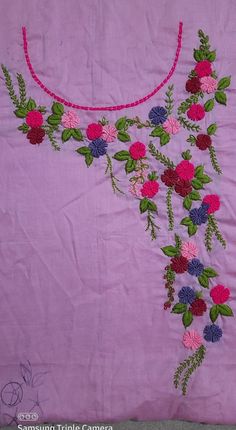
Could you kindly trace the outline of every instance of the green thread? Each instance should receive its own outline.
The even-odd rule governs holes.
[[[161,163],[165,166],[173,169],[175,166],[173,162],[174,161],[172,161],[158,150],[156,148],[152,143],[149,143],[149,151],[152,156]]]
[[[16,95],[12,81],[10,74],[6,67],[2,64],[1,67],[4,75],[6,88],[7,88],[9,95],[14,105],[18,108],[20,107],[20,102],[17,96]]]
[[[216,238],[221,244],[225,249],[226,247],[226,242],[222,235],[220,231],[216,220],[213,214],[210,214],[208,217],[208,221],[211,225],[211,227],[216,237]]]
[[[48,127],[46,126],[41,128],[44,128],[45,132],[47,135],[51,144],[54,149],[54,150],[59,151],[60,151],[61,148],[60,147],[57,143],[57,141],[54,136],[53,134],[55,130],[56,129],[52,127]]]
[[[196,351],[193,355],[190,356],[182,362],[178,366],[174,375],[174,384],[175,388],[178,388],[180,384],[181,385],[182,393],[185,396],[187,392],[187,388],[189,380],[192,375],[202,363],[205,357],[206,351],[206,347],[202,344]]]
[[[217,160],[215,148],[214,148],[212,144],[209,148],[210,157],[211,163],[213,167],[213,168],[218,174],[222,174],[222,171]]]
[[[172,198],[173,188],[171,187],[169,187],[166,194],[166,203],[167,207],[168,221],[169,225],[168,227],[170,231],[174,229],[174,214],[172,204]]]
[[[168,88],[167,92],[165,93],[166,95],[165,103],[165,108],[169,117],[173,111],[174,105],[173,93],[174,85],[172,84],[173,85],[169,85]]]
[[[191,106],[193,104],[197,103],[199,99],[199,95],[197,93],[196,95],[192,95],[183,102],[179,106],[177,111],[180,116],[182,113],[186,113],[186,112]]]
[[[209,49],[210,51],[209,36],[204,33],[201,29],[199,29],[198,34],[199,39],[201,44],[200,43],[199,49],[205,53],[208,53]]]
[[[26,105],[26,85],[23,76],[21,74],[17,73],[17,79],[19,88],[20,100],[20,105],[23,107],[27,106]]]
[[[138,129],[144,128],[144,127],[148,128],[152,127],[152,126],[151,122],[147,120],[146,122],[142,122],[138,116],[134,117],[136,118],[130,119],[126,119],[126,123],[130,126],[136,125]]]
[[[214,233],[211,222],[210,223],[208,219],[208,221],[205,233],[205,238],[204,243],[205,241],[205,246],[208,252],[212,251],[212,243],[213,231]]]
[[[178,119],[181,125],[185,128],[190,131],[197,132],[201,131],[200,130],[200,126],[198,125],[194,125],[196,124],[192,123],[185,118],[181,116],[179,116]]]
[[[172,303],[174,302],[174,296],[175,290],[173,287],[176,277],[175,272],[172,270],[170,265],[168,265],[165,269],[165,273],[163,277],[166,282],[165,283],[165,287],[167,290],[167,300],[164,304],[164,309],[170,308]]]
[[[176,249],[180,255],[182,245],[182,241],[179,235],[175,234],[175,245]]]
[[[112,186],[114,193],[117,192],[124,194],[124,192],[117,186],[117,182],[119,182],[119,181],[115,176],[113,172],[112,163],[110,156],[107,154],[106,153],[107,164],[105,172],[106,175],[109,172],[110,177]]]
[[[154,223],[155,218],[153,214],[149,209],[147,212],[147,225],[145,231],[149,231],[150,229],[150,232],[152,240],[156,240],[157,236],[156,230],[157,230],[161,229]]]

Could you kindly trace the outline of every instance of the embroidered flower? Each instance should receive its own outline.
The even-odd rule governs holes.
[[[75,112],[71,110],[72,111],[65,112],[62,116],[61,122],[64,127],[67,128],[75,128],[79,125],[80,121],[79,117],[78,116]]]
[[[40,144],[42,142],[45,135],[45,130],[39,127],[34,127],[36,128],[32,128],[29,132],[28,130],[27,136],[27,140],[28,138],[30,142],[32,144]]]
[[[230,290],[222,285],[218,285],[214,287],[213,287],[210,292],[210,295],[212,299],[215,304],[222,304],[226,302],[229,298],[230,294]]]
[[[187,271],[188,265],[188,261],[185,257],[181,256],[179,257],[177,257],[171,258],[171,264],[170,266],[172,270],[176,273],[183,273]]]
[[[116,128],[115,127],[115,126],[107,124],[103,126],[102,133],[101,137],[108,143],[110,143],[116,140],[117,136],[118,133]]]
[[[145,182],[142,187],[141,189],[141,193],[143,197],[146,197],[151,198],[155,196],[158,192],[159,188],[159,184],[154,180],[150,180],[146,182]]]
[[[217,325],[215,324],[211,324],[213,325],[209,325],[205,326],[203,333],[204,333],[204,339],[209,342],[214,342],[212,343],[219,341],[222,336],[222,332],[221,328]]]
[[[210,136],[206,134],[199,134],[196,138],[196,146],[201,150],[205,150],[209,148],[212,144],[212,141]]]
[[[187,91],[193,94],[198,93],[201,89],[201,85],[200,81],[198,77],[194,77],[190,79],[186,82],[186,91]]]
[[[100,138],[102,134],[103,130],[103,128],[101,124],[96,123],[92,123],[88,125],[86,132],[86,134],[89,140],[93,140],[92,141]]]
[[[194,176],[194,165],[187,160],[183,160],[177,165],[175,170],[179,177],[180,178],[184,180],[192,180]]]
[[[43,122],[43,116],[41,112],[35,110],[27,113],[26,117],[26,121],[27,125],[28,125],[33,128],[37,128],[42,126]]]
[[[178,180],[178,176],[175,170],[170,168],[168,169],[166,169],[161,176],[161,179],[164,184],[169,187],[170,187],[174,186],[177,182]]]
[[[203,203],[209,205],[208,208],[207,213],[210,214],[211,214],[219,210],[220,206],[220,200],[218,195],[214,194],[210,195],[208,195],[203,198]]]
[[[203,205],[202,204],[200,208],[195,208],[190,210],[189,214],[190,218],[195,225],[200,225],[206,223],[208,219],[208,215],[207,212],[208,206]]]
[[[200,79],[201,85],[201,90],[204,92],[208,93],[208,94],[216,91],[217,87],[217,80],[213,78],[210,76],[205,76]]]
[[[204,269],[204,267],[202,263],[201,263],[199,259],[195,258],[188,262],[188,273],[193,276],[195,276],[197,277],[201,275]]]
[[[188,286],[184,286],[186,287],[182,287],[178,294],[179,300],[180,303],[187,304],[191,304],[194,302],[195,298],[196,295],[194,290]]]
[[[183,336],[183,343],[186,348],[194,350],[198,349],[202,344],[203,340],[201,336],[199,335],[197,331],[193,330],[188,330],[190,331],[186,331]]]
[[[203,61],[198,62],[194,69],[198,76],[200,78],[211,75],[212,71],[212,67],[211,62],[207,60],[203,60]]]
[[[163,124],[163,129],[168,133],[173,135],[177,134],[180,130],[180,124],[178,120],[173,117],[168,117],[168,118]]]
[[[189,310],[194,316],[201,316],[206,312],[207,308],[206,304],[204,300],[199,298],[198,300],[198,298],[193,301],[195,302],[192,302],[191,307],[190,306]]]
[[[192,186],[190,182],[185,180],[179,179],[178,178],[177,184],[176,182],[175,189],[176,193],[180,195],[182,197],[186,197],[192,190]]]
[[[96,139],[93,141],[88,145],[91,151],[91,155],[92,153],[93,157],[98,158],[101,156],[105,155],[107,151],[107,146],[108,146],[106,142],[102,139]]]
[[[193,242],[189,241],[187,242],[183,242],[181,248],[181,255],[186,258],[188,259],[186,260],[190,260],[192,259],[198,255],[198,250],[196,244]]]
[[[154,107],[153,107],[149,113],[149,118],[152,124],[155,125],[163,124],[167,119],[167,112],[165,108],[158,106]]]
[[[131,156],[134,160],[138,160],[144,157],[145,157],[146,153],[146,148],[145,144],[144,144],[140,142],[136,142],[132,144],[129,149],[129,152]]]
[[[193,121],[199,121],[203,119],[205,115],[205,112],[203,106],[199,104],[192,104],[190,108],[188,109],[187,114],[188,118],[192,120]]]

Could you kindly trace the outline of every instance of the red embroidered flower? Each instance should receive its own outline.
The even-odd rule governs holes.
[[[192,303],[190,308],[189,309],[189,310],[193,315],[198,316],[202,316],[203,314],[207,309],[207,307],[205,301],[202,299],[195,299],[193,303]]]
[[[34,110],[36,111],[31,111],[27,113],[26,117],[26,121],[27,125],[28,125],[33,128],[40,127],[43,123],[43,116],[41,112]]]
[[[156,181],[152,180],[150,180],[143,184],[142,188],[141,189],[141,193],[143,197],[147,197],[150,198],[154,197],[157,193],[159,189],[159,185]]]
[[[194,170],[194,165],[187,160],[183,160],[177,165],[175,170],[180,179],[187,180],[191,180],[192,178],[193,180],[195,168]]]
[[[170,168],[168,169],[166,169],[161,176],[161,179],[164,184],[169,187],[170,187],[174,186],[177,182],[178,180],[178,176],[175,170]]]
[[[188,261],[185,257],[181,256],[179,257],[175,257],[171,259],[171,264],[170,266],[173,271],[180,274],[186,272],[188,267]]]
[[[212,67],[211,62],[207,60],[203,60],[203,61],[198,62],[194,69],[200,79],[202,77],[211,75],[212,71]]]
[[[177,194],[178,194],[182,197],[186,197],[192,190],[192,186],[190,182],[186,180],[179,179],[175,186],[175,190]]]
[[[32,128],[27,134],[27,138],[28,138],[31,144],[38,144],[42,142],[45,135],[45,131],[41,128],[39,127],[35,127],[37,128]]]
[[[193,94],[198,93],[201,89],[201,83],[199,78],[198,77],[194,77],[190,79],[186,82],[186,91],[187,91]]]
[[[92,123],[88,125],[86,132],[87,136],[89,140],[95,140],[101,137],[103,130],[103,128],[101,124],[96,123]]]
[[[145,144],[144,144],[140,142],[135,142],[130,146],[129,150],[131,157],[135,160],[141,159],[141,158],[145,157],[146,153],[146,148]]]
[[[208,195],[203,198],[203,203],[205,203],[209,205],[207,212],[209,214],[211,214],[219,210],[220,206],[220,200],[218,195],[214,194],[210,195]]]
[[[212,141],[210,136],[206,134],[199,134],[196,139],[196,146],[201,150],[205,150],[209,148],[212,144]]]
[[[187,114],[188,118],[194,121],[198,121],[203,119],[205,115],[205,112],[203,106],[199,104],[192,104],[190,108],[188,109]]]
[[[215,304],[222,304],[226,302],[229,298],[230,294],[230,290],[222,285],[217,285],[211,289],[210,295],[212,299]]]

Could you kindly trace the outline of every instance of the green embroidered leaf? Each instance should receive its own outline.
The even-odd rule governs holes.
[[[206,267],[205,269],[204,267],[203,274],[205,275],[209,278],[212,278],[218,276],[218,274],[215,270],[210,267]]]
[[[130,158],[131,159],[128,159],[125,165],[125,170],[127,174],[133,172],[135,170],[136,166],[136,161]]]
[[[192,236],[196,234],[198,228],[197,225],[191,224],[193,225],[189,225],[188,228],[188,232],[189,236]]]
[[[206,275],[202,274],[202,275],[198,277],[198,281],[201,286],[205,288],[209,288],[209,279]]]
[[[51,115],[47,118],[48,125],[49,124],[53,126],[59,125],[61,120],[61,117],[58,115],[53,114]]]
[[[54,102],[51,109],[52,109],[52,111],[55,115],[62,116],[64,112],[64,107],[61,103],[55,102]]]
[[[73,135],[73,129],[67,128],[63,130],[61,137],[63,142],[65,142],[69,140]]]
[[[219,313],[223,316],[233,316],[233,312],[230,306],[229,306],[225,304],[220,304],[218,305]]]
[[[189,149],[183,152],[182,153],[181,155],[184,160],[190,160],[192,157],[190,150]]]
[[[187,310],[183,315],[182,320],[184,327],[186,328],[190,326],[193,320],[193,316],[191,312]]]
[[[91,154],[90,148],[86,147],[88,146],[84,146],[82,147],[81,147],[77,149],[76,148],[76,152],[77,152],[82,155]]]
[[[182,219],[180,224],[183,225],[188,226],[193,225],[192,220],[188,217],[186,217]]]
[[[80,129],[78,129],[74,128],[73,130],[72,128],[72,135],[75,140],[79,141],[83,141],[83,135]]]
[[[88,168],[92,163],[93,161],[93,157],[91,153],[87,153],[85,156],[85,161]]]
[[[22,125],[18,127],[18,130],[22,131],[23,133],[27,133],[29,130],[29,126],[25,123],[22,124]]]
[[[210,312],[210,318],[213,323],[217,320],[219,314],[219,310],[218,305],[215,305],[211,307]]]
[[[227,103],[227,98],[226,94],[222,91],[217,91],[215,94],[215,100],[220,104],[226,105]]]
[[[122,161],[130,159],[130,155],[129,151],[128,151],[123,150],[118,152],[112,157],[115,159],[119,161]]]
[[[27,113],[27,110],[24,108],[19,108],[15,110],[14,113],[16,116],[16,117],[21,118],[25,118]]]
[[[140,200],[139,209],[140,209],[140,213],[143,213],[147,211],[148,209],[148,202],[149,202],[147,198],[144,198]]]
[[[122,117],[120,118],[116,121],[115,126],[117,130],[124,130],[124,129],[126,125],[126,117]]]
[[[195,176],[196,178],[200,178],[204,173],[204,166],[202,165],[200,165],[196,167],[195,170]]]
[[[122,142],[126,142],[131,141],[130,135],[127,132],[123,131],[119,131],[118,134],[118,136],[117,136],[120,141]]]
[[[160,145],[163,146],[167,144],[170,140],[170,135],[168,133],[164,132],[163,133],[160,137]]]
[[[208,175],[204,175],[200,178],[203,184],[204,184],[212,182],[212,180]]]
[[[171,312],[177,314],[181,314],[185,312],[186,312],[187,308],[187,305],[186,304],[178,303],[174,305]]]
[[[207,134],[210,135],[214,135],[217,129],[217,125],[218,124],[214,123],[210,125],[209,126],[207,129]]]
[[[149,200],[148,201],[148,210],[153,211],[151,212],[155,212],[157,211],[157,207],[155,203],[153,201]]]
[[[204,105],[204,110],[207,112],[211,111],[214,107],[214,99],[209,99]]]
[[[205,55],[204,51],[200,50],[194,49],[194,53],[193,54],[194,58],[197,62],[201,61],[205,59]]]
[[[161,248],[162,251],[166,256],[171,257],[177,256],[179,253],[177,249],[173,246],[169,245],[171,246],[168,246]]]
[[[226,88],[230,86],[231,80],[231,76],[227,76],[229,77],[224,77],[221,79],[220,80],[218,83],[217,89],[220,90],[226,89]]]
[[[192,199],[190,200],[198,201],[196,200],[201,200],[201,197],[199,192],[194,190],[195,191],[192,191],[189,195],[189,197]]]
[[[37,106],[35,101],[31,98],[30,97],[27,103],[27,106],[26,107],[28,111],[32,111],[32,110],[36,109]]]
[[[190,210],[192,205],[192,201],[190,197],[189,196],[189,195],[185,197],[183,201],[183,207],[188,210]]]
[[[215,61],[216,57],[216,52],[215,50],[210,52],[206,55],[206,59],[210,61],[211,62]]]
[[[160,126],[158,126],[154,128],[151,133],[150,136],[155,137],[161,137],[162,134],[165,133],[162,127]]]
[[[194,189],[198,190],[199,189],[203,189],[203,187],[202,182],[198,179],[193,179],[191,182],[192,185]]]

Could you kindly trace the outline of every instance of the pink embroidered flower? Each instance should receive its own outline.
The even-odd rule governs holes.
[[[141,193],[143,197],[146,197],[151,198],[155,196],[158,192],[159,188],[159,184],[155,181],[154,180],[150,180],[143,184],[143,185],[141,189]]]
[[[179,177],[180,178],[184,180],[192,180],[194,176],[195,168],[194,170],[194,165],[187,160],[183,160],[177,165],[175,170]]]
[[[146,147],[143,143],[139,142],[135,142],[130,146],[129,150],[131,157],[135,160],[141,159],[141,158],[145,157],[146,153]]]
[[[163,128],[167,133],[172,134],[174,135],[178,133],[180,129],[180,124],[178,120],[177,120],[173,117],[169,117],[163,124]]]
[[[215,304],[222,304],[226,302],[229,298],[230,294],[230,290],[222,285],[218,285],[214,287],[213,287],[210,292],[210,295],[212,299]]]
[[[26,121],[27,125],[28,125],[33,128],[41,127],[43,123],[43,116],[41,112],[34,110],[36,111],[31,111],[27,113],[26,117]]]
[[[211,62],[207,60],[203,60],[203,61],[198,62],[194,69],[198,76],[200,78],[211,75],[212,71],[212,67]]]
[[[195,243],[190,241],[186,242],[183,242],[181,248],[181,255],[187,259],[187,260],[191,260],[196,257],[197,257],[198,253],[198,249]]]
[[[207,212],[209,214],[211,214],[219,210],[220,206],[220,200],[218,195],[214,194],[210,195],[208,195],[203,198],[203,203],[205,203],[209,205]]]
[[[108,143],[110,143],[114,141],[117,137],[117,133],[118,133],[116,128],[114,127],[116,126],[110,125],[109,124],[104,126],[103,125],[103,129],[101,137]]]
[[[203,106],[199,104],[192,104],[190,108],[188,109],[187,114],[188,118],[192,120],[193,121],[198,121],[204,118],[205,114],[205,112]]]
[[[103,130],[103,128],[101,124],[96,123],[92,123],[88,125],[86,132],[88,139],[93,141],[101,137]]]
[[[214,92],[217,88],[217,80],[213,78],[210,76],[205,76],[200,79],[201,85],[201,89],[203,92],[210,93]]]
[[[61,122],[64,127],[67,128],[76,128],[79,124],[80,121],[78,116],[77,115],[74,111],[67,111],[69,112],[65,112],[62,116]]]
[[[183,336],[183,343],[186,348],[194,350],[199,348],[202,344],[203,341],[201,336],[199,335],[197,331],[193,330],[188,330],[190,331],[186,331]]]

